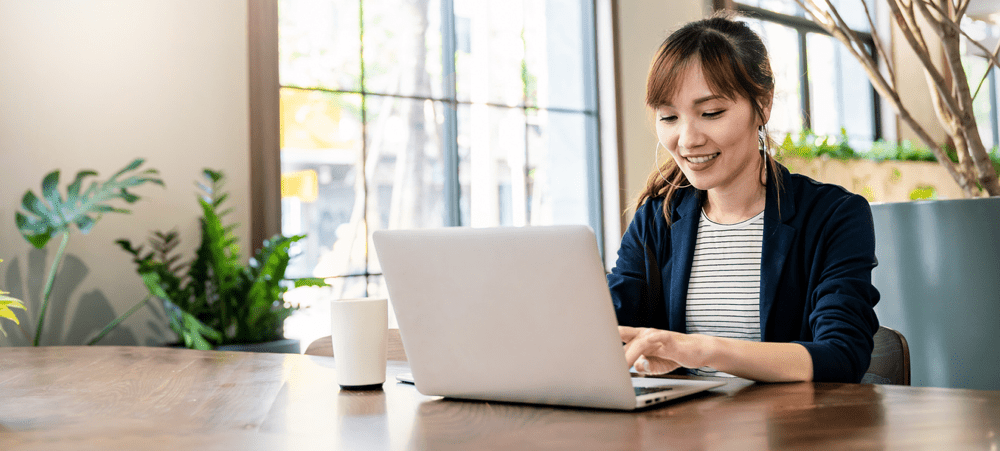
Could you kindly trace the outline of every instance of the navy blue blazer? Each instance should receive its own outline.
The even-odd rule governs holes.
[[[878,323],[873,308],[879,299],[879,293],[871,283],[871,271],[876,265],[874,227],[870,207],[865,199],[836,185],[823,184],[780,167],[783,184],[780,194],[769,182],[766,196],[761,263],[760,320],[761,340],[768,342],[796,342],[806,347],[812,358],[814,381],[859,382],[868,368]],[[607,277],[619,324],[685,332],[686,297],[703,195],[693,188],[678,190],[672,205],[673,226],[668,226],[663,215],[663,197],[647,200],[637,211],[622,240],[616,266]]]

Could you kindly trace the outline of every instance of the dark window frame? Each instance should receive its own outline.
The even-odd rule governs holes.
[[[808,78],[808,65],[806,39],[807,33],[815,33],[831,37],[833,36],[820,26],[807,18],[780,13],[757,7],[734,2],[729,5],[720,5],[733,9],[749,18],[775,23],[791,28],[797,32],[799,43],[799,81],[802,93],[800,101],[799,111],[803,130],[811,130],[811,117],[810,86]],[[872,132],[873,142],[882,139],[881,108],[881,99],[879,94],[869,81],[870,90],[872,95]],[[866,50],[870,55],[874,48],[874,40],[872,34],[868,32],[855,30],[856,34],[865,42]]]

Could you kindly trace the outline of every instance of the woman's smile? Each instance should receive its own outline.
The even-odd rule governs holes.
[[[691,168],[697,170],[707,166],[705,163],[712,161],[722,153],[716,152],[710,154],[698,156],[691,156],[683,157],[694,166]]]

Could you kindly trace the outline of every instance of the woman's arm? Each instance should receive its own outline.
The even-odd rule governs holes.
[[[695,368],[706,366],[743,378],[766,382],[809,381],[813,380],[813,362],[810,354],[803,345],[795,343],[778,343],[756,342],[696,334],[685,334],[656,329],[620,326],[619,330],[625,346],[626,359],[629,366],[636,365],[636,370],[644,373],[661,374],[672,371],[680,367]]]

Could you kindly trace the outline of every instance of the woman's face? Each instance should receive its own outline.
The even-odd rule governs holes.
[[[761,123],[754,113],[750,102],[744,98],[729,99],[713,93],[703,75],[701,64],[693,63],[682,75],[681,82],[670,104],[656,108],[656,132],[661,144],[668,150],[676,163],[693,186],[702,190],[713,190],[720,194],[745,187],[750,183],[760,184],[760,158],[757,128]],[[765,120],[769,115],[770,107],[764,109]]]

